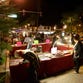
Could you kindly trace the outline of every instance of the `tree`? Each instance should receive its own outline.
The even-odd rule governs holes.
[[[74,32],[78,32],[76,31],[77,29],[77,27],[81,22],[79,18],[79,14],[74,11],[75,12],[72,12],[68,13],[70,12],[63,14],[63,19],[61,21],[62,23],[67,25],[68,27],[67,26],[67,31],[71,32],[70,33]]]
[[[16,18],[12,18],[8,17],[8,15],[13,14],[14,14],[18,11],[15,9],[16,8],[12,6],[14,5],[0,5],[0,31],[1,31],[6,34],[7,33],[9,32],[7,31],[13,27],[18,26],[18,19]]]

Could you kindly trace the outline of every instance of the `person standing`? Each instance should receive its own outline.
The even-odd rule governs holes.
[[[55,41],[56,43],[57,38],[55,33],[53,36],[52,42],[52,46],[53,48]]]
[[[30,49],[32,46],[34,39],[31,35],[32,34],[28,34],[28,37],[27,34],[24,40],[24,44],[27,44],[27,49]]]
[[[27,79],[28,79],[28,82],[25,83],[40,83],[39,79],[38,78],[38,70],[40,66],[40,61],[37,55],[32,52],[30,52],[30,51],[26,53],[21,57],[24,58],[23,62],[26,62],[27,59],[30,63],[30,67],[27,69],[29,76]]]
[[[74,64],[74,68],[76,73],[79,73],[80,65],[80,61],[82,57],[83,59],[83,52],[82,54],[83,49],[82,46],[83,46],[81,41],[80,40],[80,36],[77,34],[76,34],[73,36],[75,44],[74,47],[73,54]]]

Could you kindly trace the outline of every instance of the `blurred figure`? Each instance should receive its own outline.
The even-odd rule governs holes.
[[[44,35],[43,31],[40,35],[41,41],[42,42],[44,42]]]
[[[57,37],[55,33],[52,40],[52,48],[54,44],[55,41],[56,43]]]
[[[83,46],[80,40],[80,36],[77,34],[76,33],[73,37],[75,43],[73,53],[74,64],[76,73],[79,73],[80,65],[80,59],[83,58],[83,52],[82,54],[83,50],[83,47],[81,46]]]
[[[57,38],[53,45],[53,47],[57,45],[61,45],[63,42],[62,41],[62,37],[59,35],[57,35],[56,38]]]
[[[34,39],[34,37],[33,39],[30,33],[28,36],[26,36],[24,40],[24,44],[27,44],[27,49],[30,49],[32,46]]]
[[[37,32],[35,36],[35,40],[38,40],[40,44],[41,40],[41,34]]]
[[[33,52],[27,52],[27,53],[23,55],[24,61],[25,63],[27,59],[30,63],[30,67],[28,69],[29,75],[28,82],[25,83],[40,83],[38,77],[38,72],[39,64],[40,62],[38,56],[37,58],[37,54],[36,56]]]
[[[73,38],[73,34],[70,34],[71,38],[71,44],[74,45],[75,43]]]

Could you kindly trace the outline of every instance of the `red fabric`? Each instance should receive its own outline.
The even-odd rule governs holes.
[[[15,66],[10,66],[10,71],[11,81],[14,83],[22,83],[27,80],[28,76],[28,70],[26,69],[28,69],[30,64],[24,63],[23,64],[13,65]]]
[[[49,52],[51,47],[51,43],[39,43],[41,44],[33,45],[33,47],[40,46],[42,46],[42,51],[45,52]],[[14,56],[15,51],[18,50],[23,49],[23,50],[27,48],[27,45],[23,45],[21,46],[13,46],[11,52],[10,52],[12,57],[13,56]]]
[[[51,48],[51,43],[39,43],[41,44],[33,45],[33,47],[40,46],[42,46],[42,51],[45,52],[50,52]],[[16,46],[12,47],[11,54],[11,56],[14,56],[14,53],[16,50],[23,49],[23,50],[27,48],[27,46],[25,45],[21,45],[23,46]],[[60,45],[58,45],[57,48],[59,50],[71,50],[72,48],[66,46]]]
[[[54,58],[50,60],[41,61],[40,63],[40,67],[38,71],[38,75],[39,77],[43,77],[53,75],[57,73],[58,72],[59,72],[72,68],[74,66],[73,59],[71,55],[68,55],[66,56]],[[22,81],[26,79],[28,76],[26,75],[28,75],[26,71],[27,65],[29,67],[30,64],[23,64],[25,65],[20,64],[22,65],[10,66],[10,73],[12,78],[16,81],[19,80],[17,81]]]
[[[47,61],[46,65],[44,69],[46,69],[46,75],[49,76],[47,75],[52,75],[58,72],[66,70],[72,68],[74,66],[73,59],[71,55],[62,57],[58,58],[55,58],[48,61]]]
[[[72,56],[68,54],[65,55],[61,57],[61,56],[54,58],[50,60],[41,61],[40,63],[40,67],[38,71],[38,75],[39,77],[43,77],[55,74],[55,73],[59,72],[72,68],[74,65]],[[18,65],[14,66],[10,66],[10,73],[12,78],[16,81],[18,81],[13,83],[17,83],[19,81],[27,80],[25,79],[29,76],[26,75],[28,75],[26,71],[26,65]],[[44,52],[46,52],[50,50],[51,46],[51,44],[40,44],[38,45],[42,45],[43,48],[42,48]],[[58,49],[61,50],[65,50],[72,49],[64,46],[58,46]],[[37,45],[32,45],[35,46]],[[15,48],[14,49],[15,51]]]
[[[59,50],[69,50],[74,49],[69,47],[68,47],[64,45],[58,45],[57,48]]]
[[[39,43],[41,44],[33,45],[33,47],[40,46],[42,46],[42,51],[45,52],[49,52],[51,47],[51,43]]]
[[[11,52],[10,50],[11,55],[9,56],[14,56],[15,51],[21,49],[26,49],[28,47],[25,45],[21,45],[23,46],[13,46]]]
[[[38,76],[41,78],[46,76],[46,63],[49,61],[42,61],[41,60],[40,65],[38,72]]]

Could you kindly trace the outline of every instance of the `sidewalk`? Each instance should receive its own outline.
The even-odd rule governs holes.
[[[50,77],[40,80],[41,83],[83,83],[83,65],[82,67],[81,65],[80,72],[79,74],[75,73],[76,72],[72,69],[59,74],[55,76]]]

